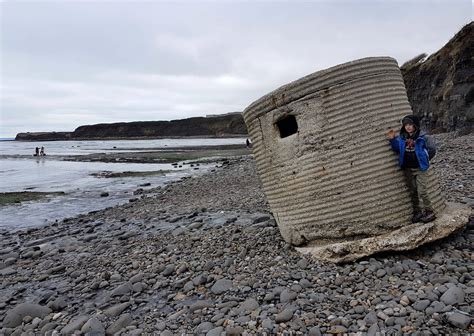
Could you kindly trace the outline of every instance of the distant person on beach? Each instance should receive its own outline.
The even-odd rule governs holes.
[[[44,147],[42,145],[40,152],[40,156],[45,156],[46,155],[44,151]]]
[[[37,147],[35,148],[35,152],[34,156],[39,156],[40,155],[40,151],[39,147]]]
[[[251,143],[249,139],[247,137],[246,142],[246,147],[249,148],[251,147]]]
[[[425,133],[420,130],[420,119],[414,115],[407,115],[402,120],[402,127],[398,136],[394,130],[388,130],[387,137],[389,138],[392,150],[399,153],[399,165],[403,170],[412,201],[413,207],[413,212],[412,223],[421,222],[427,223],[433,221],[436,217],[432,207],[432,202],[431,197],[428,193],[428,177],[429,161],[436,155],[436,147],[433,139]]]

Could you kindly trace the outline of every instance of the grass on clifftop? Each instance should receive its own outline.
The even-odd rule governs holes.
[[[26,201],[34,201],[38,200],[43,199],[49,196],[55,196],[64,195],[64,192],[2,192],[0,195],[0,206],[12,204],[19,204]]]

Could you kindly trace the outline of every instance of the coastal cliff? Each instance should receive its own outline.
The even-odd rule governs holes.
[[[464,26],[443,48],[426,58],[426,54],[422,54],[405,63],[401,68],[410,103],[416,116],[423,117],[422,121],[427,129],[434,132],[442,132],[457,131],[463,133],[468,133],[473,130],[474,116],[474,57],[474,22]]]
[[[88,125],[78,127],[72,132],[63,132],[19,133],[14,140],[26,141],[65,140],[97,139],[139,138],[181,137],[196,136],[223,137],[228,136],[243,135],[248,134],[241,113],[234,113],[225,115],[209,117],[197,117],[185,119],[168,121],[143,121]]]

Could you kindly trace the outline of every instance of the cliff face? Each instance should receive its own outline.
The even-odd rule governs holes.
[[[121,138],[126,137],[159,137],[182,136],[219,136],[245,134],[247,133],[241,114],[233,115],[209,118],[199,117],[180,120],[166,121],[133,122],[127,123],[100,124],[87,126],[79,126],[73,133],[73,138],[117,137]]]
[[[32,141],[37,140],[71,140],[78,139],[137,138],[169,137],[192,136],[214,136],[218,137],[247,134],[247,130],[241,114],[237,114],[211,117],[200,117],[168,121],[150,121],[88,125],[79,127],[73,132],[29,133],[20,133],[16,136],[16,140]]]
[[[473,130],[474,115],[474,23],[472,22],[463,28],[442,48],[423,61],[423,54],[404,64],[401,68],[410,102],[414,113],[418,116],[423,117],[422,122],[427,129],[435,132],[458,131],[462,133],[467,133]]]
[[[18,133],[16,136],[15,140],[26,141],[39,141],[62,140],[70,140],[72,132],[27,132],[25,133]]]

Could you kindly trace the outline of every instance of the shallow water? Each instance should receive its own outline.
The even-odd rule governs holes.
[[[198,170],[186,165],[178,169],[169,164],[120,163],[60,161],[58,156],[68,154],[80,155],[95,153],[103,153],[123,150],[134,151],[132,149],[178,147],[231,144],[239,144],[246,140],[234,139],[178,139],[107,141],[67,141],[40,143],[28,142],[0,141],[0,192],[29,191],[51,192],[56,191],[66,192],[65,196],[55,196],[44,200],[0,207],[0,228],[15,229],[37,226],[53,221],[127,202],[130,198],[134,198],[133,191],[139,188],[153,188],[185,176],[202,173],[208,170],[213,165],[201,165]],[[133,171],[158,171],[160,170],[168,171],[163,175],[156,175],[136,177],[102,178],[91,176],[91,174],[106,171],[116,172]],[[31,155],[35,147],[45,145],[47,156],[35,157]],[[109,192],[109,197],[100,197],[101,192]],[[149,182],[150,186],[139,186]]]
[[[114,140],[80,141],[53,141],[33,142],[11,141],[0,141],[0,155],[5,156],[28,155],[34,155],[36,147],[44,147],[46,155],[84,155],[96,153],[109,153],[127,151],[140,151],[154,149],[165,149],[168,147],[184,147],[199,146],[216,145],[245,144],[245,139],[239,138],[206,138],[202,139],[192,138],[190,139],[164,139],[142,140]]]
[[[127,163],[80,162],[66,161],[57,160],[51,157],[38,157],[40,158],[11,159],[1,160],[0,175],[2,182],[0,186],[0,192],[33,190],[31,191],[61,191],[68,192],[79,189],[85,190],[98,189],[106,190],[114,179],[97,178],[90,174],[105,171],[119,172],[128,171],[148,171],[171,170],[175,169],[171,164],[149,164]],[[138,182],[140,178],[132,178]],[[153,177],[147,176],[146,180]]]

